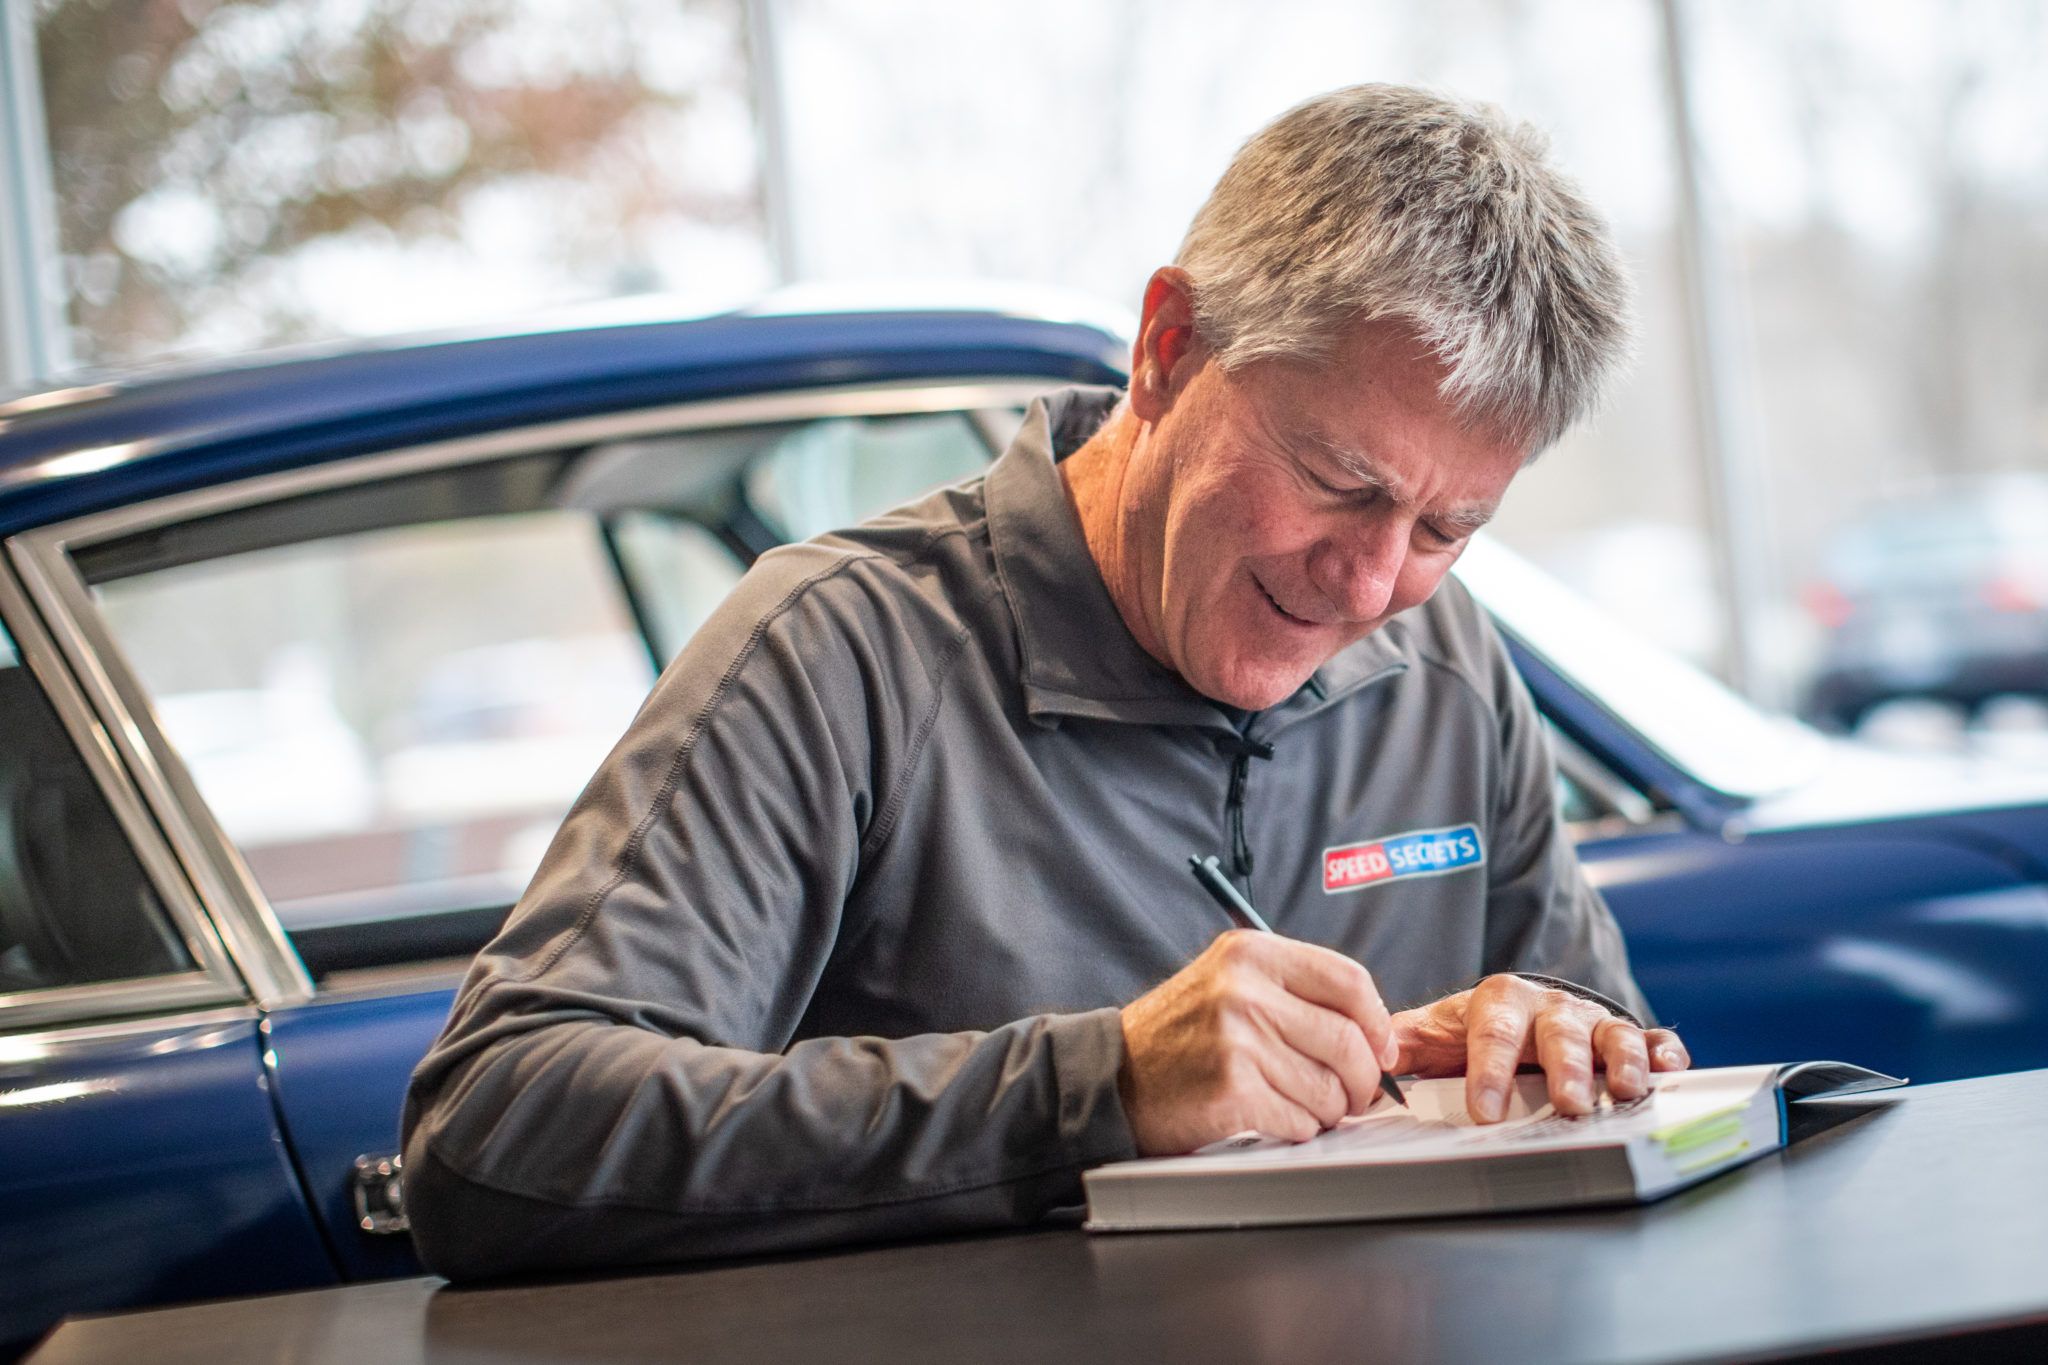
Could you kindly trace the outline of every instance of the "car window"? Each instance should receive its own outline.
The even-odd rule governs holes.
[[[653,648],[664,662],[673,658],[740,579],[744,568],[731,551],[700,523],[688,517],[653,512],[627,512],[612,522],[612,539]]]
[[[0,627],[0,995],[189,971],[194,964],[129,847],[105,801],[4,627]]]
[[[625,727],[653,679],[653,666],[593,515],[549,509],[388,527],[250,550],[119,578],[96,587],[108,624],[151,698],[163,730],[304,956],[306,935],[469,907],[510,905],[524,886],[567,808]]]
[[[801,419],[679,431],[428,468],[161,522],[76,547],[71,553],[165,735],[316,979],[338,970],[469,954],[488,937],[523,889],[570,804],[629,723],[655,675],[735,586],[749,558],[766,546],[851,522],[985,467],[991,451],[973,412]]]
[[[878,418],[843,418],[810,423],[780,437],[754,460],[747,473],[747,493],[755,509],[788,540],[802,540],[864,520],[938,486],[980,473],[990,460],[991,447],[968,413],[952,412]]]

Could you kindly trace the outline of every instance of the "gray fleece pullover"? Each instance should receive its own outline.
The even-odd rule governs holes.
[[[472,966],[442,1037],[415,1073],[404,1116],[407,1205],[423,1258],[450,1278],[671,1260],[1026,1222],[1078,1201],[1084,1168],[1135,1154],[1115,1084],[1123,1050],[1117,1009],[1184,966],[1227,924],[1187,871],[1188,857],[1216,853],[1279,932],[1342,950],[1367,965],[1393,1007],[1425,1002],[1501,970],[1553,973],[1643,1010],[1617,929],[1559,826],[1546,734],[1494,630],[1457,581],[1330,660],[1296,696],[1251,718],[1245,730],[1144,653],[1123,624],[1093,564],[1054,464],[1092,434],[1116,399],[1110,390],[1069,390],[1042,401],[989,473],[857,528],[767,554],[677,659],[571,812],[505,929]]]

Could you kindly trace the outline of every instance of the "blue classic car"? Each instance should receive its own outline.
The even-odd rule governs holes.
[[[402,1086],[439,1027],[466,960],[503,919],[559,818],[661,667],[757,553],[977,470],[1008,437],[1030,393],[1065,381],[1119,382],[1126,348],[1111,327],[1041,312],[954,308],[796,313],[765,307],[704,320],[609,320],[510,334],[371,346],[75,386],[0,402],[0,1264],[0,1343],[16,1350],[65,1313],[415,1273],[394,1157]],[[1635,645],[1498,545],[1478,543],[1459,572],[1498,618],[1552,728],[1586,867],[1622,918],[1648,996],[1706,1064],[1836,1055],[1926,1081],[2048,1063],[2048,780],[1884,757],[1760,714],[1685,667]]]

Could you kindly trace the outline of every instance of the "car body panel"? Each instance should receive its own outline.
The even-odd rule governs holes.
[[[540,332],[246,365],[160,380],[141,378],[88,401],[0,418],[0,533],[182,489],[383,450],[587,415],[765,392],[984,376],[1043,378],[1052,382],[1115,382],[1121,345],[1095,328],[1016,317],[936,311],[910,315],[737,316],[576,332]]]
[[[1893,823],[1755,836],[1736,842],[1693,831],[1605,840],[1582,846],[1580,856],[1624,928],[1637,978],[1662,1019],[1680,1028],[1700,1065],[1731,1065],[1824,1057],[1845,1059],[1925,1082],[2039,1066],[2048,1060],[2048,886],[1997,848],[1972,847],[1944,829]]]
[[[54,1321],[53,1306],[75,1312],[333,1284],[339,1277],[306,1205],[280,1129],[260,1057],[259,1021],[254,1011],[240,1008],[104,1028],[0,1036],[0,1265],[0,1353],[22,1346]]]
[[[326,994],[309,1004],[269,1011],[264,1026],[279,1104],[292,1137],[293,1150],[313,1204],[328,1233],[344,1274],[351,1279],[371,1279],[422,1273],[408,1237],[367,1233],[357,1225],[351,1179],[356,1157],[393,1155],[399,1151],[398,1112],[410,1073],[441,1030],[455,993],[451,983],[426,988]]]

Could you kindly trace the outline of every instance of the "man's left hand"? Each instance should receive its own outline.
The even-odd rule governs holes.
[[[1595,1108],[1594,1071],[1605,1069],[1609,1092],[1618,1100],[1636,1099],[1649,1091],[1649,1072],[1683,1070],[1691,1064],[1688,1052],[1671,1029],[1643,1029],[1592,1001],[1514,975],[1502,974],[1486,978],[1476,987],[1392,1016],[1401,1056],[1393,1071],[1427,1078],[1465,1074],[1467,1111],[1479,1122],[1495,1122],[1505,1115],[1509,1090],[1519,1064],[1535,1061],[1545,1073],[1551,1102],[1560,1113],[1582,1116]]]

